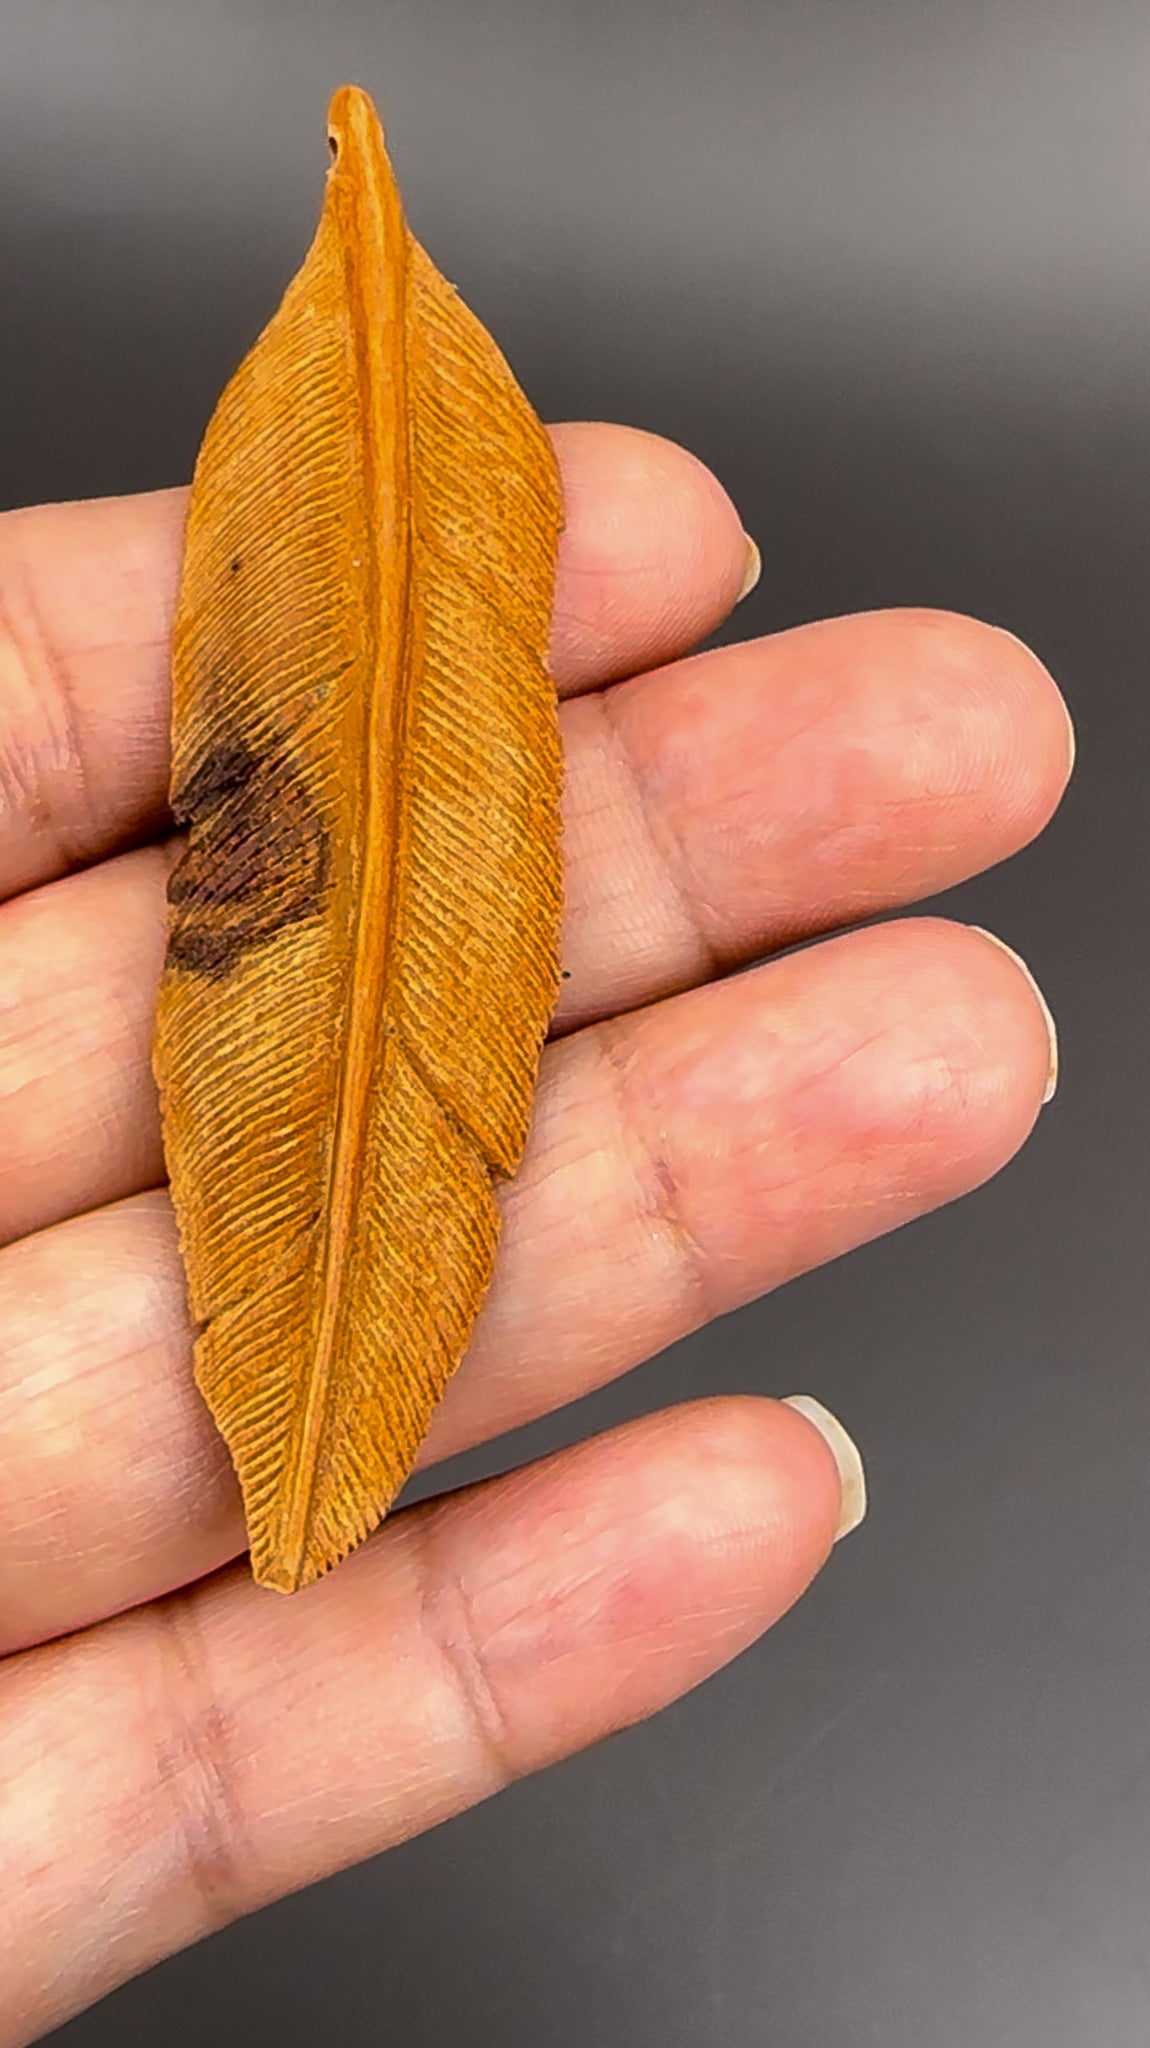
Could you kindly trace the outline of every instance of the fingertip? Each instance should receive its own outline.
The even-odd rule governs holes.
[[[855,1530],[865,1518],[868,1506],[866,1475],[861,1454],[857,1445],[836,1415],[815,1397],[806,1393],[783,1397],[783,1404],[803,1416],[823,1441],[835,1466],[839,1489],[839,1506],[834,1535],[836,1543]]]
[[[770,1626],[801,1596],[828,1558],[840,1531],[844,1497],[843,1472],[824,1426],[788,1402],[754,1396],[718,1396],[675,1411],[676,1449],[682,1462],[680,1500],[693,1502],[690,1518],[694,1542],[705,1532],[707,1553],[728,1558],[735,1552],[755,1559],[747,1586],[755,1607],[755,1634]]]
[[[719,1668],[777,1622],[802,1595],[830,1556],[841,1517],[843,1488],[838,1466],[818,1428],[779,1401],[753,1396],[716,1396],[647,1416],[579,1447],[525,1481],[517,1536],[546,1577],[547,1659],[565,1662],[569,1652],[618,1659],[625,1650],[633,1699],[626,1718],[650,1711]],[[636,1642],[646,1644],[645,1658],[631,1663]],[[651,1689],[654,1665],[663,1673],[655,1695]]]
[[[956,768],[971,791],[981,794],[995,838],[985,851],[988,859],[1003,858],[1028,844],[1049,822],[1065,790],[1075,759],[1075,739],[1069,709],[1053,677],[1039,656],[1010,630],[960,613],[926,611],[915,615],[929,644],[927,657],[955,712]]]
[[[652,432],[598,421],[572,421],[550,429],[562,471],[565,525],[561,542],[551,650],[551,665],[559,688],[569,694],[661,663],[685,652],[719,625],[739,599],[748,573],[748,537],[728,492],[702,461],[677,443]]]
[[[1039,655],[1023,640],[1009,629],[1001,626],[989,628],[1009,650],[1009,657],[1017,666],[1023,692],[1032,692],[1044,715],[1044,722],[1049,728],[1050,753],[1054,777],[1059,777],[1058,794],[1066,786],[1075,766],[1077,754],[1076,730],[1068,704],[1053,677]]]
[[[936,1085],[927,1087],[922,1100],[922,1129],[951,1168],[947,1185],[939,1189],[938,1201],[979,1186],[1012,1159],[1030,1133],[1057,1075],[1057,1037],[1050,1009],[1029,968],[1003,941],[979,927],[941,918],[905,919],[884,928],[896,948],[906,945],[904,973],[919,973],[924,1036],[935,1040]]]
[[[818,1129],[827,1159],[867,1162],[867,1179],[883,1160],[882,1230],[974,1190],[1005,1166],[1032,1132],[1048,1083],[1051,1048],[1041,1007],[1020,967],[975,928],[937,916],[895,919],[831,939],[794,957],[795,1001],[825,1017],[851,1017],[849,1033],[831,1024],[803,1091],[804,1133]],[[831,1216],[803,1238],[803,1266],[826,1259],[843,1247]],[[858,1201],[858,1181],[851,1177],[839,1201]]]
[[[988,628],[988,667],[997,680],[1001,703],[1000,776],[1003,822],[1009,835],[1004,850],[1011,853],[1030,843],[1047,825],[1059,804],[1070,778],[1076,757],[1076,738],[1069,708],[1054,678],[1039,656],[1010,630],[995,626]]]
[[[1048,1001],[1035,975],[1021,955],[994,933],[982,927],[972,925],[969,929],[1010,961],[1025,985],[1042,1025],[1046,1055],[1040,1106],[1046,1106],[1054,1097],[1058,1084],[1060,1056],[1057,1026]]]

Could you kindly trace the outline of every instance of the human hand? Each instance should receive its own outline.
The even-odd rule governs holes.
[[[647,1418],[508,1476],[396,1513],[335,1575],[289,1601],[250,1583],[238,1493],[225,1451],[198,1394],[150,1067],[151,1014],[165,938],[167,659],[184,493],[9,513],[0,522],[0,1524],[0,1865],[6,1918],[0,2048],[33,2038],[163,1955],[275,1897],[382,1849],[670,1701],[750,1643],[796,1599],[830,1553],[843,1503],[829,1446],[802,1413],[769,1398],[708,1400]],[[425,1444],[425,1465],[577,1398],[712,1317],[976,1185],[1003,1164],[1027,1134],[1046,1092],[1053,1051],[1034,988],[1009,954],[966,927],[927,918],[856,929],[730,978],[761,955],[947,887],[1024,845],[1053,811],[1070,769],[1069,720],[1046,671],[1008,635],[945,613],[895,612],[839,619],[680,660],[731,609],[745,572],[745,540],[730,501],[699,463],[663,441],[613,426],[556,428],[567,502],[553,647],[567,757],[565,983],[522,1172],[502,1192],[504,1246],[474,1340]]]

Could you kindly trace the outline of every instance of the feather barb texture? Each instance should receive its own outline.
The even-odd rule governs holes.
[[[377,1525],[403,1483],[489,1283],[499,1234],[495,1182],[515,1172],[525,1143],[540,1051],[558,991],[560,753],[554,689],[545,664],[562,506],[553,447],[494,343],[410,233],[371,99],[344,86],[329,108],[331,162],[317,235],[280,307],[223,392],[196,460],[173,642],[172,807],[189,836],[169,881],[169,944],[158,1000],[154,1063],[196,1341],[195,1378],[231,1451],[243,1492],[253,1571],[260,1583],[293,1592],[336,1564]]]

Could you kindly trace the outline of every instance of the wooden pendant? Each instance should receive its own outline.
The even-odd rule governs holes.
[[[410,234],[371,100],[345,86],[330,105],[331,163],[321,221],[302,269],[220,399],[196,462],[173,650],[172,808],[190,836],[168,887],[172,919],[154,1043],[165,1143],[197,1338],[195,1376],[230,1449],[242,1485],[255,1578],[292,1592],[337,1563],[376,1526],[404,1481],[490,1280],[499,1229],[492,1182],[515,1171],[524,1146],[540,1049],[558,992],[560,753],[554,689],[545,666],[562,504],[553,447],[493,342]]]

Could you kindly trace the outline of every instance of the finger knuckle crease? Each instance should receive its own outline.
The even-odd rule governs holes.
[[[248,1909],[246,1875],[252,1864],[236,1785],[232,1732],[227,1717],[216,1698],[194,1621],[176,1601],[153,1608],[155,1649],[160,1681],[154,1737],[155,1790],[168,1818],[180,1869],[198,1904],[206,1933],[224,1926]]]
[[[640,1221],[659,1238],[667,1249],[687,1299],[687,1311],[700,1322],[711,1319],[720,1306],[712,1299],[711,1262],[685,1216],[680,1183],[662,1145],[652,1140],[645,1120],[636,1115],[631,1098],[630,1075],[613,1025],[598,1026],[603,1065],[614,1101],[621,1156],[631,1164],[636,1190],[636,1210]]]
[[[688,877],[686,857],[680,840],[672,834],[665,813],[654,814],[644,777],[635,761],[615,707],[610,690],[600,697],[603,719],[614,754],[624,776],[635,817],[652,854],[657,872],[666,884],[671,904],[694,956],[693,970],[710,979],[726,971],[725,966],[704,924],[698,896]]]
[[[445,1560],[431,1521],[425,1533],[422,1551],[420,1607],[423,1633],[446,1672],[452,1691],[461,1703],[477,1747],[498,1789],[522,1775],[518,1747],[476,1623],[467,1589],[457,1569]]]
[[[0,810],[19,812],[39,830],[54,834],[69,855],[82,853],[84,835],[93,825],[94,813],[72,675],[46,629],[30,575],[7,561],[0,564]],[[66,812],[80,821],[65,828],[62,820]]]

